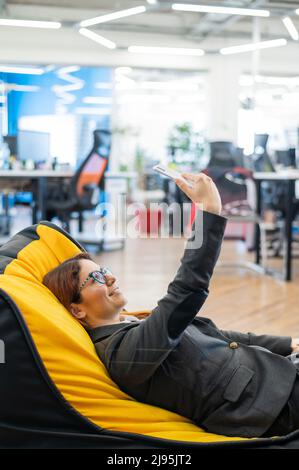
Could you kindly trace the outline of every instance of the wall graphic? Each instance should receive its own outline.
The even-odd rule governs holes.
[[[41,130],[40,128],[32,129],[32,127],[38,127],[42,121],[46,127],[47,118],[51,129],[51,122],[55,122],[54,118],[59,116],[58,122],[60,127],[72,120],[72,135],[68,134],[68,138],[73,141],[69,143],[72,147],[72,154],[76,153],[76,161],[84,157],[84,152],[88,151],[91,140],[91,136],[93,128],[110,128],[110,118],[112,106],[113,84],[113,69],[105,67],[54,66],[38,67],[30,67],[31,71],[26,67],[0,66],[0,107],[6,106],[7,130],[8,135],[17,135],[18,131],[29,125],[30,130]],[[64,139],[65,155],[68,153],[68,140]],[[59,150],[58,146],[52,142],[51,148]],[[15,70],[20,73],[10,73]],[[59,134],[54,132],[54,137]],[[69,119],[63,119],[64,115]],[[42,117],[39,121],[38,117]]]

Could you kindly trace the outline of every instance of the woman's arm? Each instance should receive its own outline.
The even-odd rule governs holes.
[[[231,331],[220,330],[222,334],[231,340],[248,345],[255,346],[259,346],[264,348],[276,354],[283,356],[287,356],[293,352],[292,343],[292,338],[287,336],[263,335],[257,335],[251,332],[247,333],[243,333],[239,332]]]
[[[209,293],[208,289],[215,265],[219,256],[224,232],[226,224],[226,219],[217,215],[206,212],[198,212],[197,219],[202,219],[202,234],[197,236],[202,238],[202,242],[200,248],[192,248],[193,240],[188,241],[180,267],[174,279],[168,286],[167,294],[159,301],[157,306],[153,311],[152,316],[159,314],[167,317],[167,331],[169,336],[173,339],[178,338],[200,310]],[[201,230],[200,225],[198,222],[198,229]]]
[[[106,345],[104,356],[104,362],[112,378],[120,385],[135,386],[151,377],[155,371],[179,342],[181,336],[186,328],[192,321],[202,306],[208,295],[209,282],[220,251],[226,220],[219,216],[204,212],[198,212],[197,217],[203,218],[203,238],[202,247],[195,249],[189,249],[187,245],[180,267],[174,279],[168,286],[167,294],[159,301],[157,306],[149,317],[141,322],[129,326],[118,331],[111,336]]]
[[[168,286],[167,294],[160,300],[150,316],[139,324],[120,330],[112,335],[105,350],[105,363],[112,377],[119,383],[125,383],[132,386],[143,382],[149,378],[178,343],[183,332],[197,314],[208,295],[208,287],[213,270],[219,255],[223,236],[227,220],[213,213],[199,211],[194,224],[194,233],[201,241],[200,246],[194,245],[194,237],[188,241],[179,269],[174,279]],[[195,185],[195,190],[198,185],[204,185],[210,197],[211,180],[207,177],[200,178]],[[212,205],[204,204],[204,207],[212,209]],[[210,200],[215,202],[211,196]],[[217,207],[214,203],[213,208]]]
[[[209,282],[219,255],[227,219],[220,216],[222,206],[220,196],[216,186],[209,176],[202,174],[195,175],[187,173],[182,175],[191,182],[194,187],[190,188],[182,179],[175,180],[178,185],[195,204],[200,206],[205,211],[198,211],[192,230],[194,236],[189,239],[178,271],[173,281],[169,284],[166,296],[159,301],[157,306],[153,311],[153,316],[159,314],[167,319],[167,334],[172,339],[178,339],[188,325],[201,308],[208,295]]]

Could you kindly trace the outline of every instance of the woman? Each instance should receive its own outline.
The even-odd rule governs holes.
[[[208,295],[208,286],[220,251],[226,220],[220,216],[221,200],[216,187],[210,178],[202,174],[197,175],[185,174],[185,178],[193,181],[192,189],[182,180],[175,181],[195,204],[202,204],[197,216],[202,219],[202,224],[195,224],[195,230],[202,226],[202,246],[194,248],[191,239],[187,244],[178,272],[168,287],[167,294],[160,300],[150,316],[143,320],[125,318],[122,312],[127,300],[118,287],[116,278],[108,269],[99,267],[86,252],[66,261],[45,276],[44,283],[87,330],[95,345],[98,354],[114,381],[126,392],[140,401],[165,408],[187,417],[208,431],[231,436],[257,437],[289,433],[299,427],[299,374],[294,364],[286,356],[299,351],[299,341],[288,337],[249,334],[219,330],[212,321],[197,315]]]

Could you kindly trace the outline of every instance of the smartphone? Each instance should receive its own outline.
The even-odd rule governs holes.
[[[183,179],[191,189],[193,187],[192,183],[184,178],[183,177],[179,172],[166,166],[162,164],[161,164],[153,166],[153,170],[154,170],[167,177],[174,180],[177,179]]]

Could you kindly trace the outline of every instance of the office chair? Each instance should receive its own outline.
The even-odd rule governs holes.
[[[266,234],[265,227],[261,218],[256,215],[255,211],[256,201],[255,186],[252,177],[252,172],[244,167],[244,157],[242,149],[235,147],[233,143],[229,142],[211,142],[211,157],[208,166],[203,172],[211,177],[217,186],[221,196],[223,206],[222,215],[228,218],[229,222],[239,224],[244,224],[259,225],[261,236],[261,245],[262,267],[258,266],[253,263],[246,262],[238,263],[218,263],[218,267],[233,267],[250,269],[263,274],[267,259],[266,242]],[[244,242],[244,235],[242,239]]]
[[[218,188],[221,194],[223,205],[237,201],[241,201],[246,200],[246,185],[243,179],[236,184],[233,178],[226,178],[227,174],[237,167],[244,167],[244,158],[242,149],[235,147],[233,143],[228,141],[217,141],[213,142],[210,142],[210,159],[206,169],[203,172],[212,177]]]
[[[62,227],[68,232],[70,231],[70,223],[71,213],[75,211],[79,213],[79,232],[83,231],[83,211],[93,209],[98,205],[99,201],[100,190],[104,190],[104,173],[107,168],[111,145],[111,132],[104,130],[97,130],[93,131],[94,141],[91,151],[78,168],[69,182],[60,187],[52,188],[46,202],[46,216],[49,221],[55,214],[62,223]]]
[[[209,174],[221,189],[222,200],[226,201],[237,200],[241,199],[240,192],[240,186],[235,185],[225,179],[226,172],[233,167],[240,165],[243,161],[243,152],[241,148],[236,148],[232,142],[228,141],[214,141],[210,143],[210,158],[208,166],[204,171],[207,174]],[[189,214],[186,203],[190,202],[190,200],[177,186],[173,181],[164,178],[163,183],[163,187],[165,194],[164,202],[168,204],[176,203],[180,206],[181,224],[181,233],[183,234],[185,229],[184,222],[191,217],[191,221],[193,211]],[[172,234],[173,232],[173,220],[175,216],[174,212],[170,212],[170,228]],[[244,192],[241,187],[241,192]]]
[[[210,156],[209,167],[224,167],[226,168],[235,166],[236,162],[237,150],[233,143],[229,141],[214,141],[210,143]]]

